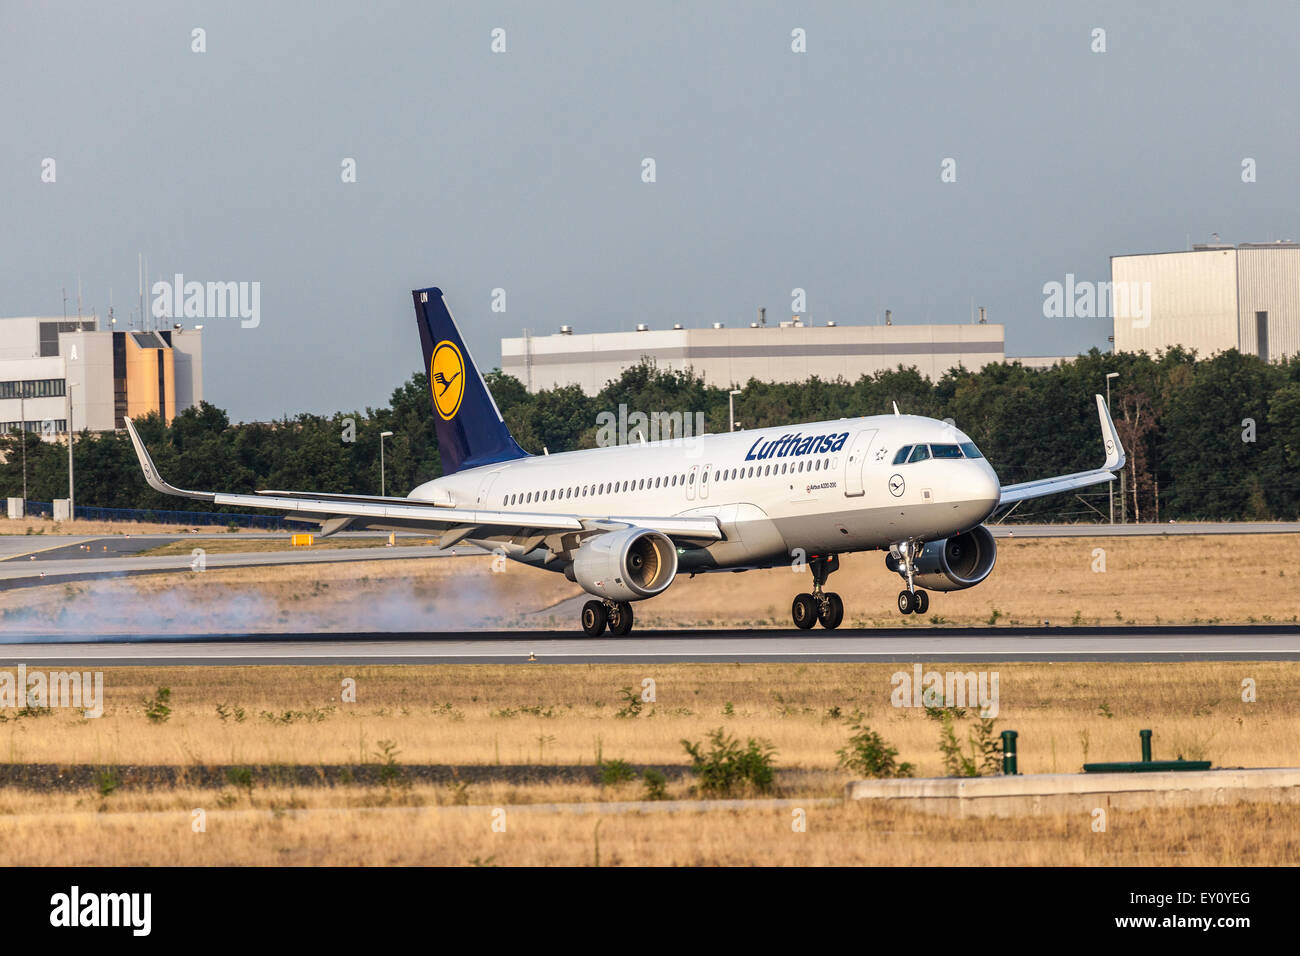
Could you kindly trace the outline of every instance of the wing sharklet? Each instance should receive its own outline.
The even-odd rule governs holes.
[[[213,502],[217,496],[212,493],[191,491],[175,487],[163,480],[129,417],[124,417],[125,424],[147,483],[155,490],[163,494]]]
[[[1083,472],[1008,485],[1001,488],[1000,500],[1002,504],[1017,502],[1072,490],[1115,480],[1113,472],[1124,467],[1126,463],[1126,454],[1102,395],[1095,395],[1102,435],[1105,460],[1101,468]]]

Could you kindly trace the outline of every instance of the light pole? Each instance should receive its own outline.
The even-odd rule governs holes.
[[[1108,414],[1110,414],[1111,405],[1110,398],[1110,385],[1111,379],[1119,377],[1119,372],[1111,372],[1106,374],[1106,401]],[[1110,524],[1114,525],[1113,490],[1114,481],[1108,483],[1110,518]]]
[[[69,520],[75,519],[74,478],[73,449],[73,441],[74,431],[72,419],[72,411],[71,390],[80,383],[67,382],[65,386],[65,392],[67,400],[67,419],[68,463],[68,484]]]
[[[395,434],[391,431],[383,431],[380,435],[381,461],[381,497],[386,496],[386,482],[385,469],[384,446],[384,438],[391,437]]]
[[[26,437],[25,402],[28,382],[24,380],[19,382],[20,412],[20,420],[19,425],[22,444],[22,457],[24,514],[26,514],[27,482]]]
[[[734,431],[736,423],[734,416],[734,397],[738,395],[742,394],[742,390],[733,389],[729,391],[729,431]]]

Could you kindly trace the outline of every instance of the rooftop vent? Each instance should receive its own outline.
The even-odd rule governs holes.
[[[834,321],[828,321],[826,324],[827,327],[836,327],[836,322]]]
[[[643,323],[638,323],[636,327],[636,332],[644,332],[649,330],[648,324]]]
[[[560,335],[572,335],[573,331],[572,327],[568,325],[562,325],[560,328]]]
[[[682,324],[678,323],[674,323],[673,325],[673,329],[676,330],[682,330],[683,328]]]
[[[724,324],[720,322],[715,322],[711,325],[713,329],[720,329],[724,328]]]

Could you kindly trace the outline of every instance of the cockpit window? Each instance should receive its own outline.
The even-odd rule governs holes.
[[[933,444],[930,446],[933,457],[937,459],[959,459],[963,457],[962,452],[958,445],[954,444]]]
[[[900,448],[893,460],[893,465],[900,465],[906,461],[911,451],[913,446],[908,445]]]
[[[916,446],[908,460],[910,464],[930,458],[930,453],[927,445],[922,444]]]
[[[973,442],[963,442],[960,447],[967,458],[977,459],[983,457],[979,450]]]

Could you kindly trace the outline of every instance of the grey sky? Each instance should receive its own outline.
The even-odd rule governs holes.
[[[1042,285],[1066,276],[1106,281],[1109,255],[1178,249],[1218,232],[1226,242],[1300,237],[1300,124],[1296,123],[1298,6],[1286,3],[1051,4],[471,3],[10,3],[0,6],[0,210],[0,315],[58,314],[80,275],[85,305],[106,313],[110,288],[121,321],[136,304],[137,251],[147,254],[153,277],[261,282],[261,326],[242,330],[237,319],[205,319],[205,397],[243,420],[379,404],[422,363],[408,291],[441,285],[481,367],[497,366],[501,336],[552,332],[563,322],[585,331],[749,321],[760,304],[779,318],[802,286],[813,322],[874,323],[887,306],[899,322],[968,322],[972,299],[1006,327],[1009,354],[1055,354],[1106,345],[1108,320],[1044,319]],[[340,182],[343,158],[356,158],[358,183]],[[490,31],[505,28],[508,53],[492,54]],[[507,289],[507,313],[489,311],[494,287]],[[206,29],[207,53],[190,52],[192,28]],[[939,181],[944,157],[957,160],[957,183]],[[1242,158],[1257,160],[1258,182],[1241,182]],[[791,53],[793,28],[806,29],[808,53]],[[40,182],[43,158],[57,160],[57,183]],[[656,159],[657,183],[641,182],[642,158]],[[1090,52],[1094,27],[1105,28],[1107,53]]]

